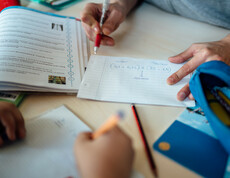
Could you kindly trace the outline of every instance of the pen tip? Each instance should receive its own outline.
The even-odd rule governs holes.
[[[94,54],[97,54],[98,47],[94,47]]]

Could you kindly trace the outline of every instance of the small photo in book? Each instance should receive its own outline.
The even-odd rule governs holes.
[[[60,84],[65,85],[66,85],[66,77],[56,76],[49,75],[48,79],[48,83]]]

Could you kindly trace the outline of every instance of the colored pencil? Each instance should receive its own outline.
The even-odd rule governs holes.
[[[113,115],[107,119],[105,123],[101,125],[101,127],[92,134],[92,139],[96,139],[97,138],[114,127],[118,124],[118,123],[124,116],[123,112],[118,112],[117,114]]]
[[[141,122],[137,113],[137,111],[135,107],[136,106],[132,104],[131,106],[134,117],[136,121],[136,123],[138,127],[140,135],[141,135],[142,141],[144,145],[146,154],[150,165],[151,169],[152,170],[154,175],[156,176],[154,177],[158,177],[158,176],[155,163],[154,162],[153,158],[151,154],[151,152],[149,148],[147,140],[145,136],[143,128]]]

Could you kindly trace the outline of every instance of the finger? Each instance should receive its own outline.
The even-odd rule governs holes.
[[[102,4],[90,3],[88,3],[85,7],[83,11],[81,13],[81,21],[92,29],[96,34],[100,33],[100,27],[99,23],[101,15]]]
[[[192,94],[191,92],[188,97],[190,100],[195,100],[195,99]]]
[[[2,138],[1,137],[0,135],[0,148],[3,144],[4,143]]]
[[[2,124],[5,128],[6,129],[6,133],[9,139],[13,141],[14,140],[16,139],[15,130],[16,132],[15,121],[13,115],[9,113],[8,113],[1,117]]]
[[[171,57],[170,56],[168,60],[173,63],[182,63],[186,61],[192,57],[193,57],[194,48],[192,46],[190,47],[183,52],[175,56]]]
[[[77,144],[81,144],[85,142],[87,142],[93,139],[91,137],[92,133],[88,132],[83,132],[78,135],[75,143]]]
[[[76,139],[74,145],[74,153],[77,154],[78,150],[81,150],[84,146],[85,148],[85,144],[90,142],[92,139],[92,133],[88,132],[83,132],[79,134]]]
[[[174,84],[178,82],[183,78],[192,72],[202,63],[203,60],[204,59],[199,56],[201,55],[196,55],[198,56],[195,56],[189,61],[185,64],[177,71],[170,76],[169,77],[167,80],[167,83],[170,85]]]
[[[100,137],[99,136],[98,140],[101,139],[105,140],[105,139],[109,140],[109,142],[112,140],[119,140],[120,144],[122,142],[126,142],[130,144],[132,144],[132,141],[130,137],[121,129],[117,126],[114,127],[110,130],[104,134]]]
[[[85,30],[85,32],[90,41],[95,41],[96,36],[97,34],[91,29],[92,28],[87,25],[83,23],[82,25]]]
[[[110,133],[111,132],[117,135],[118,134],[126,135],[124,131],[118,126],[116,126],[112,129],[111,129]]]
[[[122,13],[117,10],[112,10],[108,17],[105,21],[102,27],[102,30],[103,34],[108,35],[109,35],[117,29],[122,22],[123,21],[123,17]]]
[[[84,24],[83,28],[84,27],[86,27],[86,26],[90,27],[90,30],[94,32],[96,34],[100,33],[101,32],[99,23],[92,15],[88,14],[84,14],[83,16],[82,14],[81,20]]]
[[[122,132],[122,130],[117,126],[115,126],[109,130],[106,132],[104,132],[106,133],[101,136],[114,135],[121,134]]]
[[[178,100],[181,101],[185,100],[185,98],[189,96],[190,93],[189,84],[187,84],[178,92],[177,97]]]
[[[21,139],[25,138],[26,132],[24,120],[22,115],[19,110],[14,110],[16,111],[12,113],[15,119],[16,125],[16,132],[19,138]]]
[[[104,35],[102,35],[101,44],[102,45],[110,46],[114,46],[115,44],[115,43],[114,39],[108,36]]]

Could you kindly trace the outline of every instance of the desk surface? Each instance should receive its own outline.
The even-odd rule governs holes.
[[[166,59],[170,56],[175,55],[189,47],[193,43],[219,40],[228,34],[230,31],[225,29],[220,28],[167,13],[156,8],[148,4],[144,3],[131,13],[125,22],[124,22],[117,31],[112,34],[116,41],[115,47],[101,47],[98,54],[112,56],[120,56],[157,59]],[[95,129],[110,115],[120,109],[126,112],[127,118],[124,122],[120,123],[121,128],[132,137],[136,155],[135,153],[134,169],[138,171],[146,177],[153,177],[145,154],[143,145],[129,104],[125,104],[93,101],[79,99],[74,96],[49,94],[45,95],[31,95],[27,97],[21,105],[20,109],[25,119],[29,119],[46,111],[64,104],[71,108],[74,113],[93,129]],[[150,148],[156,140],[171,124],[184,109],[184,108],[144,105],[137,105],[137,110],[143,125]],[[159,177],[197,177],[199,176],[169,159],[152,150],[152,153],[159,173]],[[87,0],[78,3],[67,9],[60,11],[55,11],[44,6],[22,0],[22,5],[32,8],[64,15],[80,17],[80,12],[86,3],[91,1]],[[90,43],[91,53],[93,50],[93,42]],[[92,2],[102,2],[98,0]]]

